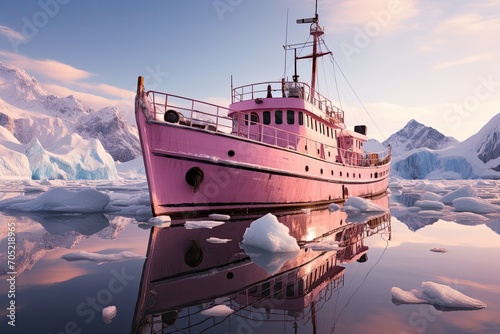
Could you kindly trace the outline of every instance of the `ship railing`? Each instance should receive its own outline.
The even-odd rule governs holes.
[[[387,164],[390,160],[390,149],[382,152],[372,153],[360,153],[354,152],[350,149],[344,149],[292,132],[269,125],[255,122],[248,113],[232,111],[227,108],[214,104],[175,95],[154,91],[148,91],[147,94],[152,107],[150,118],[156,121],[164,121],[164,114],[169,111],[175,111],[179,116],[178,124],[186,126],[234,135],[278,147],[287,149],[319,158],[327,161],[341,163],[347,166],[377,166]]]
[[[311,88],[308,84],[303,82],[283,81],[271,81],[269,82],[263,82],[246,85],[234,88],[232,91],[232,103],[242,102],[249,100],[254,100],[260,98],[301,98],[315,106],[326,115],[340,122],[344,122],[344,111],[333,104],[333,102],[316,91]]]

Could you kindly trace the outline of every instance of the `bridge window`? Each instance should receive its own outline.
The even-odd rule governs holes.
[[[292,110],[287,110],[287,124],[294,124],[294,111]]]
[[[282,124],[283,119],[282,118],[282,111],[280,110],[276,110],[275,113],[275,124]]]
[[[271,116],[270,111],[264,111],[263,114],[263,123],[267,125],[271,123]]]
[[[299,125],[303,125],[304,123],[303,116],[303,112],[298,112],[298,121]]]
[[[251,125],[254,125],[258,123],[259,121],[258,115],[256,113],[252,112],[250,116],[250,119]]]

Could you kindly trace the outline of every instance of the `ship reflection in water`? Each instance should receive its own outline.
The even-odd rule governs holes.
[[[301,250],[297,253],[268,253],[240,244],[245,230],[256,217],[228,221],[224,224],[211,229],[187,229],[182,225],[152,229],[138,297],[132,333],[199,333],[300,332],[317,333],[320,319],[319,314],[325,305],[336,301],[338,291],[346,284],[344,275],[348,262],[367,262],[369,249],[364,244],[365,238],[382,233],[388,234],[384,239],[390,239],[391,224],[389,212],[357,217],[354,223],[343,211],[313,210],[309,212],[301,211],[278,216],[278,220],[290,229],[290,235],[296,238]],[[388,208],[387,196],[373,202]],[[334,323],[321,323],[323,327],[333,328]],[[327,307],[322,311],[330,312]]]

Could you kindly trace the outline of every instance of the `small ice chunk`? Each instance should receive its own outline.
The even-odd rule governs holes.
[[[405,291],[398,287],[392,287],[391,291],[392,297],[394,300],[401,304],[419,304],[426,303],[426,301],[417,297],[418,292],[414,289],[410,291]]]
[[[434,247],[436,248],[431,248],[430,251],[440,253],[445,253],[449,251],[445,248],[439,247]]]
[[[438,182],[435,182],[431,183],[425,184],[422,190],[429,192],[438,193],[438,194],[443,193],[447,193],[448,191],[444,185]]]
[[[431,192],[425,192],[420,196],[420,200],[438,201],[442,199],[442,196],[438,194]]]
[[[171,220],[170,216],[162,215],[163,216],[158,216],[150,218],[147,223],[150,225],[163,228],[168,227],[171,225]]]
[[[333,211],[332,212],[340,210],[341,207],[339,207],[341,206],[335,203],[331,203],[328,207],[329,211]]]
[[[227,316],[233,313],[235,311],[225,305],[216,305],[212,307],[201,311],[200,313],[207,316]]]
[[[62,188],[51,188],[51,189],[35,198],[21,203],[15,203],[7,207],[8,210],[15,210],[33,212],[42,211],[81,213],[102,212],[110,201],[110,197],[106,194],[90,188],[74,191]]]
[[[349,214],[356,214],[372,212],[386,212],[388,209],[380,206],[374,203],[369,200],[359,197],[349,197],[345,202],[344,206],[342,210]]]
[[[307,247],[315,251],[329,251],[338,250],[339,248],[339,242],[335,241],[330,241],[332,242],[316,242],[308,244]]]
[[[225,224],[221,221],[212,221],[202,220],[200,221],[186,221],[184,225],[186,229],[193,229],[206,228],[211,229],[214,227]]]
[[[252,222],[249,227],[245,231],[242,243],[265,250],[269,252],[292,252],[300,250],[300,249],[295,238],[289,235],[289,228],[278,221],[277,217],[270,213],[269,213],[264,216]]]
[[[211,238],[206,239],[207,242],[215,244],[219,244],[226,243],[232,241],[232,239],[225,239],[213,237],[209,237]]]
[[[103,322],[107,324],[111,323],[113,318],[116,317],[117,313],[117,309],[116,306],[109,306],[102,309],[102,318]]]
[[[477,198],[469,197],[460,197],[462,198],[457,198],[452,201],[454,207],[456,211],[460,211],[476,213],[482,214],[487,213],[493,213],[498,212],[500,208],[496,205],[492,204],[485,200]]]
[[[440,201],[445,204],[450,205],[452,204],[453,200],[458,198],[465,197],[476,197],[477,195],[476,191],[469,185],[462,187],[442,197]]]
[[[449,309],[465,309],[469,310],[485,308],[487,305],[483,302],[465,295],[449,286],[428,281],[422,283],[422,290],[411,289],[411,291],[405,291],[397,287],[393,287],[391,290],[393,301],[397,304],[430,304]]]
[[[211,214],[207,217],[213,220],[226,221],[231,219],[230,215],[221,214],[215,213]]]
[[[414,205],[424,210],[440,210],[444,208],[444,204],[438,201],[424,200],[418,200]]]
[[[103,254],[90,252],[82,251],[73,252],[62,255],[61,258],[67,261],[88,261],[95,262],[101,264],[107,262],[116,262],[131,259],[135,259],[144,258],[144,256],[131,252],[126,251],[118,253],[108,254]]]

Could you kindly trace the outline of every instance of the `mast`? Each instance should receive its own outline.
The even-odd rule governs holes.
[[[312,58],[311,83],[312,92],[316,92],[317,65],[317,58],[318,58],[331,53],[332,52],[328,52],[318,53],[318,47],[320,43],[320,38],[324,33],[323,29],[319,24],[319,17],[317,11],[317,0],[316,0],[315,17],[311,18],[301,19],[296,20],[297,24],[310,23],[310,33],[313,37],[312,54],[300,57],[296,57],[296,59],[303,59]]]

